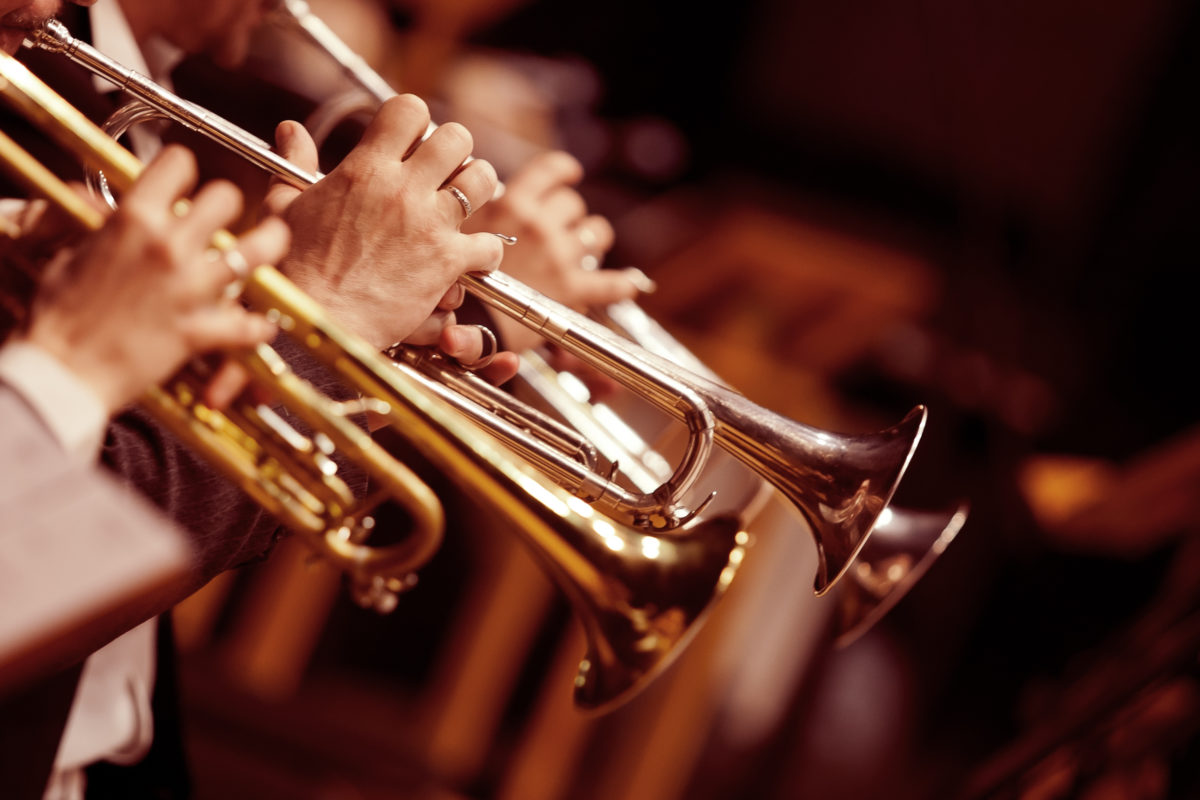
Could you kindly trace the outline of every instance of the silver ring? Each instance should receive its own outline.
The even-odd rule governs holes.
[[[462,207],[464,214],[464,220],[471,216],[473,209],[471,202],[465,194],[455,186],[451,184],[447,184],[443,188],[453,195]]]
[[[483,369],[491,364],[498,352],[498,341],[493,331],[485,325],[473,325],[478,328],[484,337],[486,352],[477,360],[468,364],[462,364],[466,369],[471,370]]]

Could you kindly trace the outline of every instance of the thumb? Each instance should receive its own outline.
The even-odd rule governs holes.
[[[315,143],[305,128],[297,122],[288,120],[280,123],[276,129],[276,150],[284,158],[304,170],[314,173],[318,172],[318,151]],[[264,202],[269,212],[276,215],[282,214],[290,204],[302,191],[277,178],[273,177]]]

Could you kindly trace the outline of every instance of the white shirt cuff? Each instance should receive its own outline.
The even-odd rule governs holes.
[[[29,342],[13,342],[0,347],[0,379],[20,394],[39,416],[68,454],[84,462],[96,459],[102,444],[108,417],[104,404],[92,388],[47,352]]]

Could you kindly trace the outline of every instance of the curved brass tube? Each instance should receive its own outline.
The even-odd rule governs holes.
[[[272,267],[257,267],[243,287],[242,300],[276,318],[282,331],[303,340],[314,356],[361,393],[372,408],[429,461],[508,522],[570,599],[588,637],[587,651],[575,683],[575,704],[590,710],[609,709],[630,699],[679,654],[735,576],[750,540],[733,517],[718,517],[690,526],[685,537],[668,537],[642,533],[600,515],[595,509],[556,486],[532,468],[512,458],[502,445],[484,436],[447,405],[359,337],[338,326],[321,307]],[[18,61],[6,55],[0,58],[0,93],[60,144],[105,172],[118,190],[132,182],[141,166],[134,157],[32,76]],[[338,532],[321,536],[316,543],[339,564],[354,567],[375,557]],[[267,357],[248,365],[276,378],[286,368],[280,361]],[[262,485],[257,474],[246,490],[260,491],[266,502],[274,502],[275,483]],[[210,411],[193,407],[194,413],[179,427],[186,435]],[[208,455],[209,433],[202,428],[196,444]],[[309,399],[299,395],[297,413],[310,414]],[[303,531],[305,504],[300,503],[299,530]],[[100,224],[95,211],[88,227]],[[367,588],[390,589],[368,583]]]
[[[159,387],[150,387],[141,398],[141,405],[167,428],[348,576],[356,599],[385,613],[394,607],[397,594],[412,584],[412,573],[424,565],[440,546],[444,525],[443,508],[431,489],[348,417],[352,409],[332,401],[294,373],[271,347],[262,343],[254,349],[230,354],[297,416],[365,471],[377,488],[371,496],[360,502],[336,473],[336,466],[315,437],[302,436],[266,405],[241,400],[223,412],[201,402],[203,379],[197,363]],[[142,169],[139,161],[28,72],[20,63],[6,54],[0,61],[0,94],[38,126],[58,137],[65,148],[103,165],[121,186],[128,186]],[[83,230],[97,230],[104,218],[8,137],[0,133],[0,160],[17,179],[52,202]],[[414,524],[405,539],[386,548],[363,545],[373,525],[371,511],[387,498],[407,508]],[[258,286],[274,268],[260,265],[246,277],[246,288]],[[224,249],[235,244],[231,234],[221,231],[213,245]]]
[[[679,512],[674,505],[700,473],[714,441],[782,491],[810,521],[820,556],[813,589],[822,594],[841,577],[869,534],[877,514],[889,503],[922,433],[927,412],[924,406],[915,407],[897,426],[873,434],[845,435],[825,432],[788,419],[753,404],[743,396],[628,342],[598,323],[499,273],[464,275],[460,282],[482,301],[526,325],[684,422],[691,434],[689,448],[675,472],[678,483],[664,486],[659,496],[664,510],[648,522],[665,527],[681,524],[693,515]],[[125,89],[166,115],[231,148],[278,177],[300,187],[312,186],[320,177],[300,170],[230,123],[170,93],[72,37],[62,24],[52,21],[31,34],[30,45],[61,53]]]

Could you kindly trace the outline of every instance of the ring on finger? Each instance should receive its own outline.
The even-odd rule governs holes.
[[[594,231],[592,231],[590,227],[582,226],[578,228],[578,237],[584,249],[590,251],[595,247],[598,242],[598,238]]]
[[[230,270],[231,276],[230,281],[222,287],[222,297],[226,299],[233,299],[240,295],[246,278],[250,270],[249,264],[243,255],[237,250],[231,247],[212,247],[206,253],[206,257],[211,261],[220,261]]]
[[[471,216],[473,209],[472,205],[468,197],[458,188],[450,183],[442,187],[451,194],[458,201],[462,208],[464,215],[464,221]]]

